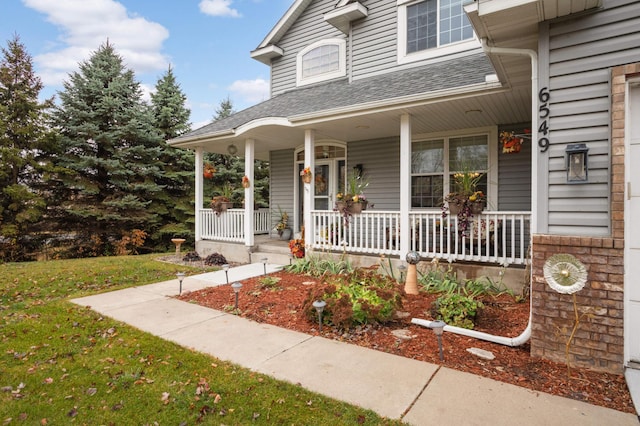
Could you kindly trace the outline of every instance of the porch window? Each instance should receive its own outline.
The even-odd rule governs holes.
[[[469,171],[476,171],[484,174],[478,186],[479,190],[488,193],[489,146],[487,135],[471,135],[473,136],[450,137],[419,141],[412,143],[411,171],[412,175],[411,196],[411,205],[415,208],[436,208],[442,206],[445,195],[455,190],[453,176],[456,172]]]
[[[298,54],[297,61],[297,81],[298,85],[304,85],[334,78],[341,77],[346,75],[346,42],[342,39],[327,39],[314,43],[303,50]]]
[[[475,41],[473,29],[463,9],[463,4],[467,0],[397,0],[398,8],[398,61],[401,63],[454,53],[479,46],[479,42]]]

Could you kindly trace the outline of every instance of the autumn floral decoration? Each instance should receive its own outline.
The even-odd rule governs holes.
[[[295,239],[289,241],[289,245],[290,251],[295,258],[303,258],[305,255],[305,251],[304,240],[302,239]]]
[[[304,183],[310,183],[312,178],[312,172],[310,167],[306,167],[300,172],[300,176],[301,176]]]
[[[203,171],[203,177],[206,179],[212,179],[216,171],[215,167],[211,164],[207,162],[204,166]]]
[[[242,187],[245,188],[249,188],[250,186],[250,179],[245,174],[242,179]]]
[[[500,132],[500,140],[502,147],[502,153],[506,154],[519,153],[521,150],[525,138],[530,138],[530,129],[524,129],[524,134],[518,134],[513,131],[504,131]]]

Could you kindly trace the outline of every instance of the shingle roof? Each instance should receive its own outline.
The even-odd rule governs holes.
[[[339,108],[363,106],[364,110],[367,104],[389,100],[389,104],[393,104],[393,99],[429,93],[464,86],[483,83],[486,75],[496,72],[484,54],[475,54],[442,62],[395,72],[383,74],[350,82],[346,79],[296,89],[277,95],[266,101],[204,126],[170,141],[175,142],[231,130],[257,119],[269,117],[280,117],[287,118],[303,114],[321,113]]]

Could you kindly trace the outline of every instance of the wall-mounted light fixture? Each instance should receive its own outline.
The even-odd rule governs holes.
[[[359,163],[360,164],[356,164],[353,168],[354,173],[358,176],[362,176],[363,174],[363,164]]]
[[[586,183],[588,180],[588,149],[586,144],[570,144],[565,148],[566,156],[567,178],[567,183]]]
[[[227,148],[227,150],[230,155],[234,155],[238,152],[238,148],[232,143]]]

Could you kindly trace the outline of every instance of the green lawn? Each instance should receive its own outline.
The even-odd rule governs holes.
[[[242,425],[251,424],[316,425],[382,424],[397,425],[402,423],[381,418],[372,412],[327,398],[303,389],[181,347],[69,302],[70,298],[171,279],[179,269],[193,275],[199,273],[199,269],[182,267],[153,260],[159,255],[147,255],[8,264],[0,264],[0,423],[7,424],[51,425],[72,423],[92,425],[125,424],[151,425],[210,424]]]

